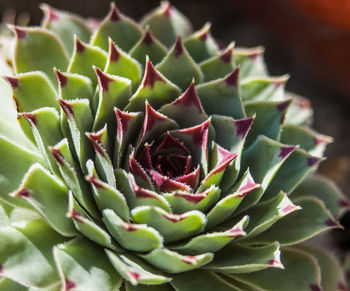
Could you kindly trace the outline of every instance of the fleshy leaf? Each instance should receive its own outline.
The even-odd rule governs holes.
[[[250,171],[256,182],[262,186],[255,190],[241,203],[239,210],[244,210],[257,203],[270,183],[276,173],[283,163],[297,147],[295,146],[284,145],[266,137],[260,135],[252,145],[248,149],[243,152],[242,163],[242,169],[245,170],[249,165]]]
[[[141,78],[141,73],[142,73],[140,64],[131,57],[126,53],[121,50],[110,38],[109,41],[109,53],[107,62],[104,71],[109,74],[115,75],[127,78],[132,82],[133,91],[135,91],[140,82]],[[145,60],[145,55],[144,57],[143,63]]]
[[[234,52],[234,60],[235,64],[240,66],[241,72],[241,80],[249,76],[267,76],[267,70],[263,59],[264,47],[257,47],[255,48],[236,48]]]
[[[314,197],[319,199],[324,202],[324,204],[326,207],[334,217],[339,218],[345,210],[350,209],[350,203],[338,187],[331,181],[324,177],[316,175],[313,175],[308,177],[300,183],[296,189],[290,195],[291,199],[298,199],[304,197]]]
[[[190,34],[191,30],[191,25],[187,18],[167,1],[163,1],[165,2],[161,2],[161,6],[145,16],[141,23],[144,28],[148,26],[157,39],[159,39],[162,43],[168,47],[172,46],[178,36],[186,37]]]
[[[65,236],[73,236],[77,234],[72,223],[65,215],[68,207],[68,190],[63,183],[41,166],[38,164],[34,164],[28,171],[24,177],[20,187],[11,195],[19,199],[25,199],[29,204],[33,206],[48,224],[59,233]]]
[[[111,251],[106,249],[105,251],[110,261],[119,274],[126,280],[130,282],[131,284],[135,286],[139,284],[151,285],[158,285],[163,284],[170,281],[172,279],[167,277],[153,273],[145,269],[139,262],[139,261],[134,258],[129,258],[125,255],[121,255],[119,256]]]
[[[288,111],[286,115],[285,122],[286,124],[303,125],[309,125],[312,123],[313,115],[313,111],[311,107],[311,103],[308,99],[298,96],[297,97],[294,93],[286,92],[285,97],[288,98],[292,98],[293,100]]]
[[[168,247],[172,249],[180,252],[183,254],[191,254],[191,255],[204,253],[207,252],[216,252],[223,248],[228,244],[232,242],[236,237],[240,237],[246,235],[244,229],[250,219],[246,216],[230,229],[220,232],[213,232],[199,235],[182,243],[177,244]]]
[[[186,48],[195,61],[199,63],[205,60],[218,54],[218,49],[217,45],[210,32],[211,24],[207,23],[198,31],[193,33],[190,37],[185,40],[184,44]]]
[[[236,68],[233,72],[223,78],[201,84],[196,87],[202,105],[205,111],[209,116],[214,114],[230,116],[237,119],[245,117],[245,112],[240,95],[239,88],[239,68]]]
[[[41,72],[32,72],[20,74],[13,77],[9,77],[5,78],[11,86],[16,106],[17,111],[22,112],[30,112],[36,109],[39,109],[43,107],[51,107],[59,109],[57,102],[58,97],[56,92],[46,75]]]
[[[0,194],[2,199],[12,204],[28,208],[31,208],[28,203],[14,198],[9,196],[8,194],[16,189],[22,180],[25,173],[27,172],[31,165],[37,162],[44,165],[45,163],[41,156],[9,141],[6,137],[0,136],[0,153],[7,153],[1,155],[0,164],[0,177],[1,175],[0,184]]]
[[[286,124],[282,126],[282,131],[280,139],[281,143],[292,144],[298,144],[302,148],[308,152],[313,155],[322,157],[324,152],[327,145],[333,141],[331,137],[316,133],[316,132],[309,128],[290,124]]]
[[[277,77],[272,77],[258,78],[254,77],[244,79],[241,83],[241,90],[242,100],[245,102],[254,101],[252,102],[265,101],[282,101],[285,99],[284,92],[284,86],[288,79],[288,75]]]
[[[52,251],[53,246],[64,241],[64,238],[54,231],[46,224],[41,220],[35,220],[13,227],[2,227],[0,233],[0,250],[1,272],[1,276],[9,278],[26,286],[47,287],[59,280],[54,261]]]
[[[42,27],[48,29],[58,35],[60,39],[61,39],[66,50],[70,55],[72,54],[74,45],[73,40],[73,36],[76,35],[80,39],[85,42],[89,40],[91,32],[90,28],[86,25],[85,20],[80,17],[76,15],[55,9],[46,4],[42,4],[40,7],[44,13],[44,17],[42,23]]]
[[[130,50],[133,46],[140,38],[142,34],[142,29],[134,21],[120,13],[116,6],[114,2],[112,2],[109,14],[106,17],[101,23],[98,28],[93,35],[91,40],[91,44],[99,47],[106,51],[108,50],[108,38],[110,37],[122,49],[126,51]]]
[[[261,185],[255,183],[248,169],[244,174],[240,180],[236,183],[235,188],[233,193],[225,196],[220,200],[214,206],[207,215],[208,222],[207,223],[207,229],[217,225],[222,222],[227,218],[231,216],[237,208],[241,202],[247,194],[257,188]]]
[[[227,291],[241,291],[241,290],[230,284],[221,277],[215,273],[205,270],[199,269],[201,270],[196,270],[182,273],[175,276],[171,283],[172,286],[177,290],[190,291],[195,290],[210,291],[214,290]]]
[[[66,243],[54,247],[54,255],[56,263],[58,267],[62,283],[63,290],[79,289],[82,290],[113,290],[120,287],[122,283],[122,279],[115,271],[102,249],[85,239],[80,238],[76,238]]]
[[[53,84],[55,84],[55,78],[53,72],[53,63],[59,70],[65,70],[68,65],[68,57],[61,41],[51,32],[45,29],[40,28],[20,27],[12,27],[13,30],[16,36],[16,41],[14,55],[14,65],[17,73],[23,73],[33,71],[42,71],[48,76]]]
[[[116,240],[120,245],[129,250],[139,252],[148,252],[154,249],[159,248],[163,246],[163,239],[159,233],[155,229],[144,224],[134,224],[123,221],[113,210],[109,209],[105,209],[103,212],[103,220],[106,226],[111,234]]]
[[[159,231],[164,238],[165,242],[171,242],[194,236],[202,231],[204,227],[206,220],[204,215],[200,212],[195,210],[184,213],[180,215],[176,214],[170,214],[162,209],[157,207],[147,206],[141,206],[133,209],[132,214],[132,220],[136,223],[144,223],[154,228]]]
[[[255,246],[231,244],[226,247],[215,254],[215,258],[211,263],[204,267],[212,270],[230,274],[239,273],[247,273],[259,271],[268,268],[277,268],[284,269],[280,259],[280,248],[279,243],[276,242],[271,244]]]
[[[125,78],[104,73],[98,68],[94,67],[96,74],[99,86],[99,101],[94,122],[93,130],[100,130],[107,122],[108,130],[112,133],[115,126],[115,118],[114,113],[111,109],[115,107],[120,108],[124,108],[128,103],[129,98],[131,94],[131,81]]]
[[[89,78],[93,82],[93,87],[96,86],[97,82],[95,77],[95,73],[92,66],[94,65],[100,68],[104,68],[107,61],[107,53],[98,47],[92,46],[85,43],[80,40],[76,37],[75,38],[74,51],[67,70],[70,73],[75,73],[83,75]]]
[[[232,277],[248,285],[258,289],[269,290],[282,290],[286,291],[305,290],[320,290],[320,280],[321,282],[319,267],[316,260],[308,254],[294,249],[283,249],[281,259],[286,270],[270,269],[263,270],[258,272],[238,274],[231,274]]]
[[[234,47],[234,43],[230,43],[225,50],[224,50],[217,56],[215,56],[206,60],[201,63],[200,64],[200,68],[204,75],[204,80],[207,82],[220,78],[222,78],[227,75],[234,70],[233,51]]]
[[[111,209],[120,216],[123,220],[128,221],[129,219],[129,210],[126,201],[125,197],[115,188],[99,179],[93,164],[91,160],[91,164],[87,166],[89,174],[86,178],[88,182],[89,181],[92,186],[93,192],[94,197],[99,209],[101,212],[105,209]]]
[[[149,60],[146,60],[146,66],[142,82],[138,89],[130,99],[129,103],[124,110],[131,111],[144,111],[144,104],[146,100],[150,103],[150,105],[156,109],[160,108],[163,105],[171,102],[177,98],[180,94],[180,89],[176,85],[172,83],[157,71]]]
[[[314,236],[326,230],[333,228],[339,228],[341,227],[325,207],[321,201],[315,198],[310,197],[306,197],[294,201],[302,208],[302,209],[285,217],[279,221],[268,230],[257,237],[254,237],[254,242],[262,242],[279,241],[281,245],[292,245],[301,242]]]
[[[143,36],[135,45],[129,52],[130,56],[138,61],[143,67],[145,66],[146,56],[148,56],[151,62],[155,64],[159,63],[164,57],[167,53],[167,49],[154,37],[150,29],[146,27],[146,30]]]
[[[192,80],[192,82],[186,91],[174,101],[161,107],[159,111],[160,112],[173,119],[183,128],[190,127],[197,125],[203,122],[208,119],[208,115],[205,113],[198,96],[195,88],[195,84]],[[185,110],[187,114],[182,114]]]
[[[197,83],[201,82],[203,78],[203,75],[199,67],[193,60],[187,51],[183,44],[181,37],[178,37],[173,47],[169,51],[167,55],[156,67],[158,71],[175,84],[179,86],[183,91],[187,88],[193,80]]]
[[[171,251],[167,249],[161,248],[154,250],[148,254],[144,255],[140,255],[143,259],[151,264],[156,267],[166,272],[171,273],[179,273],[199,268],[209,263],[213,258],[213,253],[205,253],[195,256],[190,256],[182,255],[174,251]]]
[[[212,186],[201,193],[197,193],[193,194],[188,192],[182,191],[177,191],[170,193],[164,194],[163,196],[169,203],[174,212],[180,214],[193,210],[198,210],[203,212],[207,210],[218,201],[220,194],[220,188]]]

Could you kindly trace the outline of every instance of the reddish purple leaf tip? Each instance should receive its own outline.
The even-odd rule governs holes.
[[[338,226],[338,225],[337,221],[334,220],[330,218],[329,218],[325,221],[325,225],[331,227]]]
[[[73,116],[74,118],[74,112],[72,106],[67,102],[62,99],[58,99],[58,102],[62,109],[68,119],[72,118]]]
[[[105,189],[104,185],[101,182],[94,174],[92,174],[88,176],[87,175],[86,180],[89,182],[95,187],[99,189]]]
[[[286,110],[291,103],[292,101],[292,99],[285,101],[277,105],[276,107],[278,111],[283,112]]]
[[[195,87],[195,83],[193,82],[192,82],[186,91],[180,96],[171,104],[175,105],[179,105],[185,107],[195,106],[198,110],[199,113],[203,113],[204,110],[203,109]]]
[[[227,64],[231,63],[233,54],[233,46],[231,45],[220,55],[220,59],[223,60],[221,61]]]
[[[177,214],[171,214],[166,213],[162,214],[163,217],[168,220],[174,223],[176,223],[185,219],[185,216]]]
[[[350,208],[350,201],[349,201],[345,199],[341,199],[338,201],[338,205],[342,208]]]
[[[19,82],[19,80],[18,79],[14,77],[6,76],[5,79],[10,85],[14,90],[17,86],[18,88]]]
[[[44,5],[43,8],[43,10],[47,16],[49,21],[52,22],[59,20],[59,16],[57,12],[51,7],[47,5]]]
[[[155,68],[149,59],[148,61],[147,59],[146,67],[143,80],[142,83],[143,87],[149,86],[150,87],[153,89],[157,81],[162,81],[160,82],[166,83],[166,82],[162,76],[160,74]]]
[[[16,192],[15,196],[24,198],[28,198],[30,195],[30,191],[27,189],[24,188],[20,189],[20,190]]]
[[[27,35],[27,32],[23,29],[16,26],[13,26],[13,29],[17,38],[20,39],[25,39]]]
[[[338,282],[337,286],[339,290],[340,291],[349,291],[349,290],[345,283],[343,282]],[[0,272],[1,274],[1,270]]]
[[[20,113],[19,115],[23,117],[23,118],[27,120],[30,126],[38,124],[37,123],[37,119],[35,114],[31,113]]]
[[[109,60],[112,62],[117,62],[119,59],[121,55],[117,47],[111,39],[110,38],[109,49]]]
[[[322,291],[321,287],[319,285],[315,284],[310,284],[312,285],[309,285],[310,290],[313,291]]]
[[[3,272],[3,267],[0,263],[0,276]]]
[[[105,73],[100,69],[98,67],[94,67],[95,73],[101,90],[108,91],[109,89],[109,85],[112,81],[113,82],[115,81],[111,78]]]
[[[49,147],[50,151],[57,163],[61,164],[59,165],[64,165],[64,157],[60,150],[52,147]]]
[[[114,2],[113,1],[111,5],[109,19],[114,22],[116,22],[120,20],[121,18],[120,12],[119,11]]]
[[[183,49],[183,44],[181,36],[178,36],[175,43],[174,50],[174,54],[176,58],[180,56],[183,52],[184,48]]]
[[[85,52],[84,51],[86,47],[86,45],[81,41],[77,38],[75,38],[75,43],[76,51],[79,53]]]
[[[311,167],[315,165],[319,162],[321,161],[321,159],[316,157],[308,157],[307,160],[307,165]]]
[[[182,259],[183,262],[190,265],[193,265],[197,263],[197,258],[194,256],[184,256]]]
[[[164,3],[163,6],[163,15],[167,17],[168,18],[172,17],[171,16],[171,11],[172,7],[170,3],[170,1],[169,3],[168,1]]]
[[[206,24],[203,29],[202,29],[198,35],[198,37],[201,41],[205,42],[207,39],[209,35],[210,31],[210,25],[208,24]]]
[[[151,32],[149,28],[148,27],[142,39],[142,43],[146,44],[147,45],[151,45],[153,42],[153,37]]]
[[[106,155],[104,146],[103,145],[102,140],[103,132],[99,132],[101,133],[86,133],[86,135],[91,142],[95,150],[99,155],[104,157]]]
[[[73,209],[72,209],[68,216],[72,219],[78,222],[82,223],[84,222],[83,220],[83,216],[77,211]]]
[[[60,88],[64,88],[62,87],[66,86],[68,80],[66,76],[60,71],[57,69],[55,69],[54,72],[56,77],[57,83]]]
[[[283,266],[280,260],[275,258],[276,259],[272,259],[267,262],[268,264],[274,267],[281,268],[283,268]]]
[[[66,279],[65,280],[65,284],[66,288],[65,286],[65,291],[69,291],[77,287],[77,285],[72,280]]]
[[[236,120],[235,123],[236,131],[236,135],[237,137],[241,137],[243,140],[246,137],[249,131],[254,120],[254,118],[252,117],[249,118]]]
[[[297,147],[295,146],[285,146],[280,149],[280,152],[278,157],[282,158],[283,159],[290,155]]]
[[[239,77],[239,67],[235,68],[233,72],[228,75],[225,79],[226,84],[230,86],[238,87]]]
[[[129,271],[129,274],[137,281],[138,281],[141,275],[138,273],[133,271]]]

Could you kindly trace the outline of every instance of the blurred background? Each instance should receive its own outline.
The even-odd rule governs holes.
[[[251,0],[247,1],[235,0],[203,0],[199,1],[191,0],[172,0],[173,5],[190,18],[195,29],[201,28],[206,21],[212,22],[212,35],[226,45],[232,40],[236,40],[236,46],[255,46],[262,45],[266,48],[265,58],[271,75],[278,75],[289,73],[291,77],[287,86],[288,90],[304,96],[310,99],[315,110],[314,121],[314,127],[317,131],[334,137],[334,143],[329,146],[326,154],[328,158],[322,165],[318,171],[334,180],[350,199],[350,0]],[[57,1],[53,0],[47,0],[48,4],[59,9],[69,10],[87,17],[103,18],[109,10],[110,1],[66,0]],[[39,24],[42,14],[39,8],[40,0],[0,0],[0,11],[1,15],[10,8],[15,9],[19,13],[27,12],[30,17],[30,24]],[[137,20],[149,10],[159,5],[159,0],[117,0],[117,5],[123,13]],[[343,225],[350,229],[350,213],[342,220]],[[347,237],[343,244],[350,244],[349,231]]]

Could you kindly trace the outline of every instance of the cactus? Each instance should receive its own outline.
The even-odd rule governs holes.
[[[15,75],[6,77],[1,81],[0,240],[0,290],[198,290],[345,290],[345,281],[337,260],[325,250],[304,241],[326,230],[340,227],[337,220],[350,203],[330,182],[312,173],[323,159],[323,153],[331,138],[310,129],[312,111],[307,100],[284,91],[288,76],[270,77],[265,67],[262,48],[235,48],[233,42],[221,50],[211,35],[209,23],[194,33],[188,19],[173,6],[165,2],[137,23],[122,14],[113,3],[107,17],[100,23],[42,5],[45,16],[41,27],[10,26],[15,35],[14,64]]]

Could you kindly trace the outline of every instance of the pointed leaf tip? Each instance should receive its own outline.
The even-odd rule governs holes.
[[[146,44],[147,45],[151,45],[153,42],[153,36],[149,28],[150,27],[148,27],[142,39],[142,43]]]
[[[277,110],[281,112],[285,111],[291,103],[292,101],[292,99],[290,99],[277,105]]]
[[[49,21],[51,22],[59,20],[59,16],[58,14],[53,8],[46,4],[41,4],[40,7]]]
[[[156,81],[160,81],[164,83],[166,83],[166,81],[164,79],[158,72],[153,65],[150,60],[147,60],[146,65],[146,67],[143,80],[142,83],[143,87],[149,86],[150,87],[153,89]]]
[[[56,78],[58,86],[62,88],[66,85],[68,80],[66,76],[59,70],[55,68],[54,71]]]
[[[104,147],[102,141],[102,137],[103,133],[102,131],[98,133],[86,133],[86,135],[91,142],[95,150],[99,155],[104,156],[106,155]]]
[[[49,149],[51,153],[56,161],[58,163],[63,166],[64,164],[64,157],[60,150],[52,147],[49,147]]]
[[[173,102],[174,105],[183,105],[184,107],[188,107],[193,105],[198,108],[198,112],[200,113],[204,112],[204,111],[200,102],[195,86],[195,82],[193,80],[190,85],[186,91]]]
[[[65,279],[65,291],[69,291],[72,290],[77,287],[76,283],[74,281],[67,279]]]
[[[319,285],[315,284],[312,284],[309,286],[310,290],[311,291],[322,291],[321,287]]]
[[[220,58],[223,62],[227,64],[231,63],[233,54],[233,50],[234,46],[232,43],[231,45],[229,45],[225,51],[220,55]]]
[[[26,113],[19,113],[19,115],[27,120],[30,126],[38,124],[37,123],[37,118],[35,114],[31,113],[24,112]]]
[[[112,2],[111,5],[109,17],[111,21],[116,22],[120,20],[121,18],[120,13],[114,2]]]
[[[166,1],[164,2],[162,2],[163,10],[163,12],[162,12],[164,16],[169,17],[167,18],[171,17],[171,11],[172,7],[170,2]]]
[[[206,41],[209,35],[211,27],[211,24],[210,23],[206,23],[205,25],[198,35],[198,37],[202,42]]]
[[[225,81],[227,85],[236,87],[238,86],[239,76],[239,67],[238,67],[234,69],[234,71],[227,76],[226,75]]]
[[[73,209],[71,209],[71,211],[67,213],[67,217],[72,219],[78,222],[82,223],[84,222],[83,217],[79,212]]]
[[[120,53],[117,47],[111,38],[110,40],[109,38],[109,50],[110,54],[109,58],[111,62],[116,62],[118,61],[120,57]]]
[[[184,49],[182,40],[181,36],[178,36],[175,43],[174,50],[174,54],[176,58],[180,56],[183,52]]]
[[[236,136],[241,138],[244,139],[248,133],[255,118],[254,116],[249,118],[244,119],[240,119],[235,121],[236,132]]]
[[[25,39],[27,35],[26,31],[24,31],[26,30],[17,26],[10,26],[14,32],[17,38],[20,39]]]
[[[297,148],[297,146],[284,146],[286,147],[281,147],[280,152],[278,157],[283,158],[281,159],[285,158]]]
[[[99,68],[95,66],[93,66],[100,88],[104,90],[104,91],[108,91],[109,89],[109,83],[114,81],[113,80]]]
[[[14,194],[14,197],[28,198],[30,195],[30,191],[27,189],[23,188],[19,190]]]
[[[7,76],[3,78],[8,82],[10,86],[14,89],[17,87],[18,87],[19,83],[18,79],[14,77]]]
[[[86,176],[86,180],[89,182],[95,187],[99,189],[105,189],[104,185],[103,185],[97,177],[93,174]]]
[[[72,106],[67,102],[62,99],[58,99],[58,102],[66,116],[68,118],[74,117],[74,112]]]
[[[308,166],[312,167],[313,166],[317,164],[323,160],[323,158],[313,157],[309,157],[308,156],[307,161]]]
[[[75,36],[75,44],[76,50],[79,54],[80,53],[84,52],[85,48],[86,48],[84,43]]]

